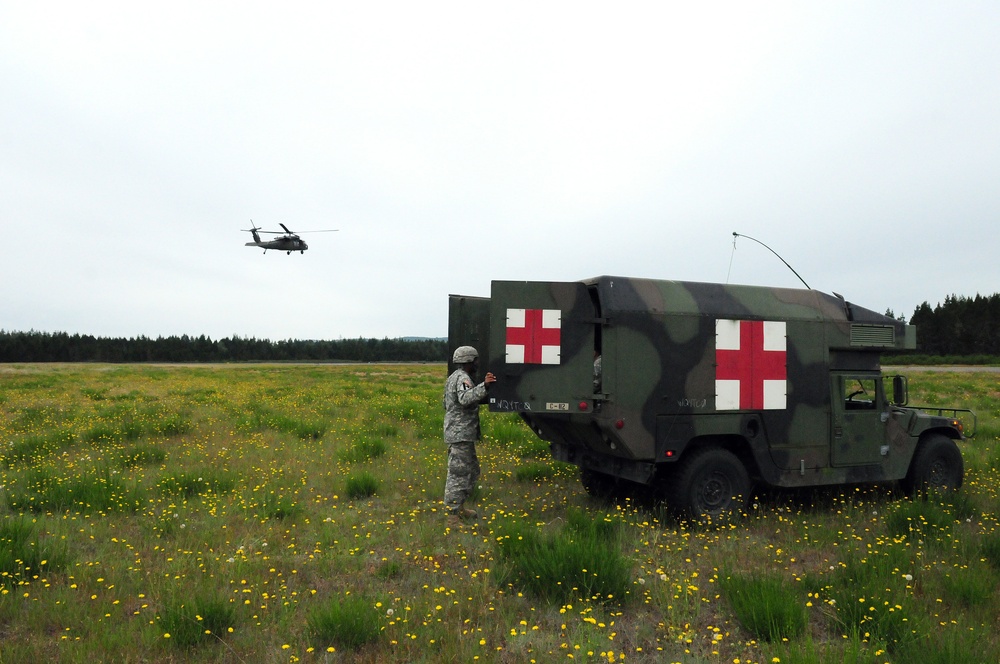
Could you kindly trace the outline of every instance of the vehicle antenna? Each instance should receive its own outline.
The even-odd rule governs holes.
[[[743,237],[756,242],[767,249],[784,263],[806,287],[807,289],[812,290],[810,286],[805,281],[781,256],[767,245],[760,241],[752,237],[733,232],[734,240],[734,250],[735,252],[736,237]]]

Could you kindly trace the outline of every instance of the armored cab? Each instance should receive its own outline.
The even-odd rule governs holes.
[[[491,298],[450,296],[449,345],[472,344],[486,354],[485,369],[499,377],[490,394],[490,410],[518,413],[539,437],[549,442],[555,458],[579,465],[584,486],[591,494],[608,494],[622,487],[646,487],[689,515],[719,514],[741,508],[754,483],[784,487],[899,480],[915,491],[923,487],[958,488],[963,478],[962,458],[954,441],[964,438],[960,419],[907,406],[905,379],[882,380],[880,352],[916,348],[916,328],[819,291],[601,276],[580,282],[492,282]]]

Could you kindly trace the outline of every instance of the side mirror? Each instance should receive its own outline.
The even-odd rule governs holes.
[[[908,388],[907,377],[900,375],[896,375],[892,377],[892,398],[891,403],[896,406],[905,406],[908,402]]]

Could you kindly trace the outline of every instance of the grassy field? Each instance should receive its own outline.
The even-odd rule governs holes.
[[[4,365],[0,375],[0,664],[28,662],[641,662],[994,663],[1000,650],[1000,447],[1000,386],[995,373],[910,373],[912,403],[974,408],[979,416],[978,436],[961,444],[967,470],[964,488],[945,500],[910,501],[886,486],[757,495],[745,519],[724,527],[694,526],[673,519],[655,505],[598,503],[582,490],[576,469],[554,461],[518,420],[483,412],[485,441],[478,447],[484,473],[476,497],[479,525],[449,532],[441,511],[446,449],[441,441],[443,365],[209,366]]]

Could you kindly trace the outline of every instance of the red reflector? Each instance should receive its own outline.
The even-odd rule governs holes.
[[[615,422],[614,426],[618,429],[623,429],[625,423],[623,419],[620,419]]]
[[[670,458],[674,457],[676,451],[672,450],[666,450],[665,453],[665,457]]]
[[[588,405],[586,401],[581,401],[579,404],[579,408],[581,411],[585,411],[588,409]]]

